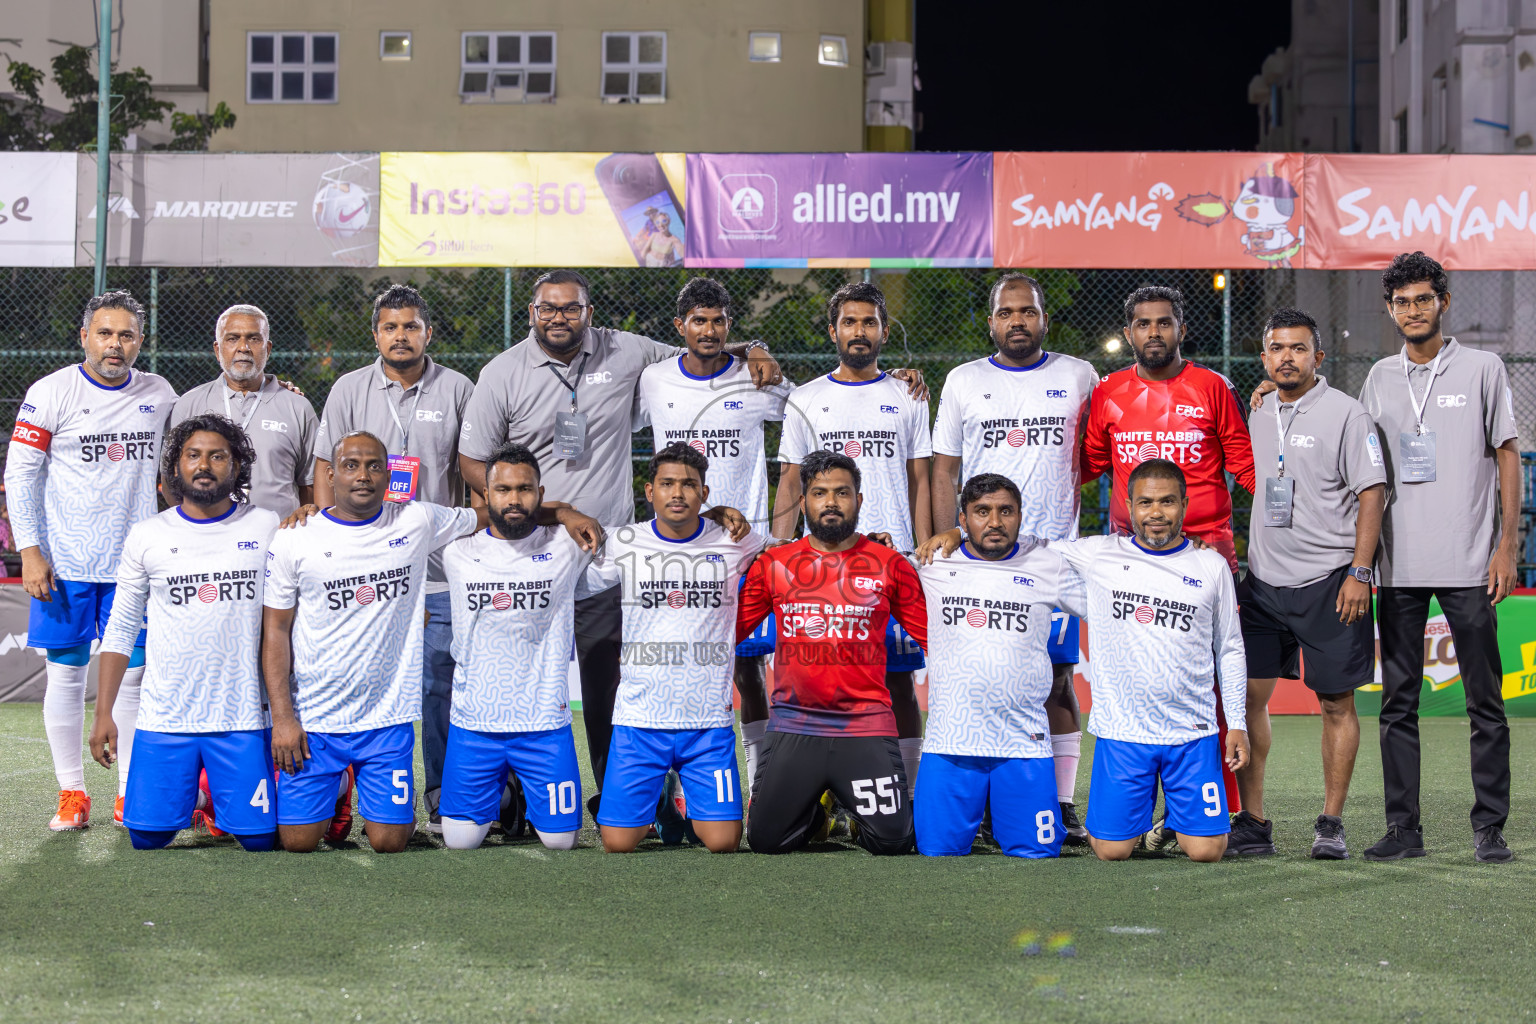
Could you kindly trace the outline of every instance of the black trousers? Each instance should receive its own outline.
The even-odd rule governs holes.
[[[828,789],[861,825],[856,843],[874,855],[910,854],[916,842],[906,774],[896,737],[875,736],[814,736],[769,730],[760,751],[748,815],[747,837],[750,848],[757,853],[787,853],[807,845],[820,815],[819,798]]]
[[[1451,632],[1461,673],[1470,725],[1471,770],[1474,795],[1471,823],[1474,829],[1504,825],[1508,815],[1510,786],[1509,731],[1502,700],[1502,672],[1496,630],[1496,616],[1484,586],[1457,589],[1384,587],[1379,590],[1378,615],[1382,659],[1383,695],[1379,723],[1387,824],[1420,828],[1420,748],[1418,714],[1424,662],[1424,633],[1431,596],[1439,600]]]
[[[616,586],[574,603],[575,642],[582,696],[582,711],[595,789],[600,793],[603,782],[612,732],[612,721],[619,677],[622,636],[622,587]]]

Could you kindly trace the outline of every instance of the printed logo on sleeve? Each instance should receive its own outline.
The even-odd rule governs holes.
[[[1384,467],[1384,458],[1381,449],[1378,437],[1373,433],[1367,435],[1366,439],[1367,455],[1372,465],[1376,467]]]
[[[11,439],[16,442],[29,446],[41,451],[47,451],[51,438],[51,432],[17,420]]]

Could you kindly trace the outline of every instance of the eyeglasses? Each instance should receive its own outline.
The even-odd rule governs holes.
[[[538,320],[545,321],[552,321],[559,315],[569,322],[579,320],[587,306],[582,304],[571,304],[563,307],[546,304],[539,304],[533,307]]]
[[[1394,297],[1389,303],[1394,313],[1406,312],[1410,307],[1421,311],[1425,311],[1435,308],[1439,301],[1439,294],[1433,294],[1420,295],[1410,299],[1403,297]]]

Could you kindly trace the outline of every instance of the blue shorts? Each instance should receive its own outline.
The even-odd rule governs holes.
[[[651,729],[618,725],[613,728],[597,824],[620,828],[636,828],[654,822],[668,770],[679,771],[689,821],[740,821],[743,817],[734,731],[731,727],[685,730]]]
[[[1085,828],[1097,840],[1122,841],[1140,836],[1152,827],[1154,805],[1159,778],[1164,792],[1167,828],[1186,835],[1203,837],[1229,834],[1230,828],[1225,790],[1223,783],[1219,739],[1215,734],[1177,745],[1147,744],[1098,738],[1095,743],[1088,807]]]
[[[186,828],[196,807],[200,770],[207,770],[215,818],[219,829],[237,835],[262,835],[274,832],[277,826],[276,795],[270,749],[270,733],[266,730],[227,731],[207,733],[170,733],[138,729],[134,737],[132,766],[124,800],[124,824],[131,829],[149,832],[171,832]]]
[[[1051,627],[1048,642],[1048,654],[1053,665],[1070,664],[1079,664],[1081,654],[1078,617],[1069,615],[1059,609],[1055,609],[1052,614]]]
[[[738,643],[736,647],[736,657],[747,658],[765,656],[774,652],[776,640],[776,616],[771,612],[747,638]]]
[[[30,598],[27,646],[35,648],[58,650],[76,647],[100,639],[109,620],[115,596],[115,582],[77,582],[57,580],[49,603]],[[135,644],[141,647],[146,644],[146,633],[142,626]]]
[[[992,833],[1006,855],[1027,858],[1058,857],[1063,840],[1053,758],[1003,758],[924,753],[912,804],[918,851],[925,856],[960,856],[969,854],[990,798]]]
[[[526,816],[537,831],[554,834],[577,831],[581,825],[581,783],[571,725],[552,730],[525,732],[483,732],[449,725],[439,807],[441,816],[485,825],[499,819],[508,770],[514,772],[522,785],[527,805]]]
[[[913,638],[901,627],[893,616],[888,618],[885,638],[887,658],[886,665],[886,672],[915,672],[925,667],[924,655],[921,648]]]
[[[382,824],[414,824],[414,757],[415,735],[412,722],[352,733],[307,733],[311,756],[297,774],[278,774],[279,825],[303,825],[329,821],[334,815],[341,779],[349,765],[354,768],[359,812],[366,821]]]

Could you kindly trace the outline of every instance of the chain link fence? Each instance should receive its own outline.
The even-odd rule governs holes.
[[[336,377],[376,358],[368,322],[372,297],[391,283],[408,282],[421,290],[433,313],[432,357],[474,379],[487,359],[527,336],[527,302],[540,269],[358,270],[330,268],[108,268],[108,286],[132,291],[151,311],[140,366],[167,377],[179,393],[213,378],[219,371],[211,346],[217,315],[233,303],[254,303],[269,314],[274,351],[268,369],[297,383],[320,410]],[[1330,383],[1357,394],[1371,363],[1398,348],[1374,272],[1267,270],[1224,272],[1226,289],[1215,288],[1216,270],[1038,270],[1052,322],[1047,347],[1082,357],[1104,373],[1127,365],[1131,354],[1121,338],[1125,295],[1147,282],[1179,287],[1186,299],[1187,356],[1227,373],[1243,396],[1264,376],[1258,356],[1263,320],[1279,304],[1307,308],[1320,322]],[[825,300],[838,286],[869,273],[885,292],[894,323],[882,364],[921,367],[935,393],[948,369],[993,350],[985,325],[989,288],[1002,270],[959,269],[863,270],[728,269],[706,272],[726,285],[736,303],[735,337],[765,339],[791,378],[802,380],[835,367],[837,357],[826,331]],[[92,289],[91,269],[14,268],[0,273],[0,415],[9,430],[27,385],[45,373],[79,359],[79,314]],[[1452,275],[1448,330],[1464,343],[1501,353],[1509,368],[1523,450],[1536,438],[1536,273],[1463,272]],[[677,292],[697,270],[590,269],[596,323],[680,343],[672,326]],[[1085,489],[1083,529],[1101,532],[1107,487],[1098,483]],[[1245,534],[1249,497],[1235,491],[1238,534]],[[650,456],[650,438],[640,434],[634,444],[637,460]],[[1536,457],[1527,457],[1527,505],[1531,504]],[[1536,551],[1528,551],[1522,561],[1536,564]]]

